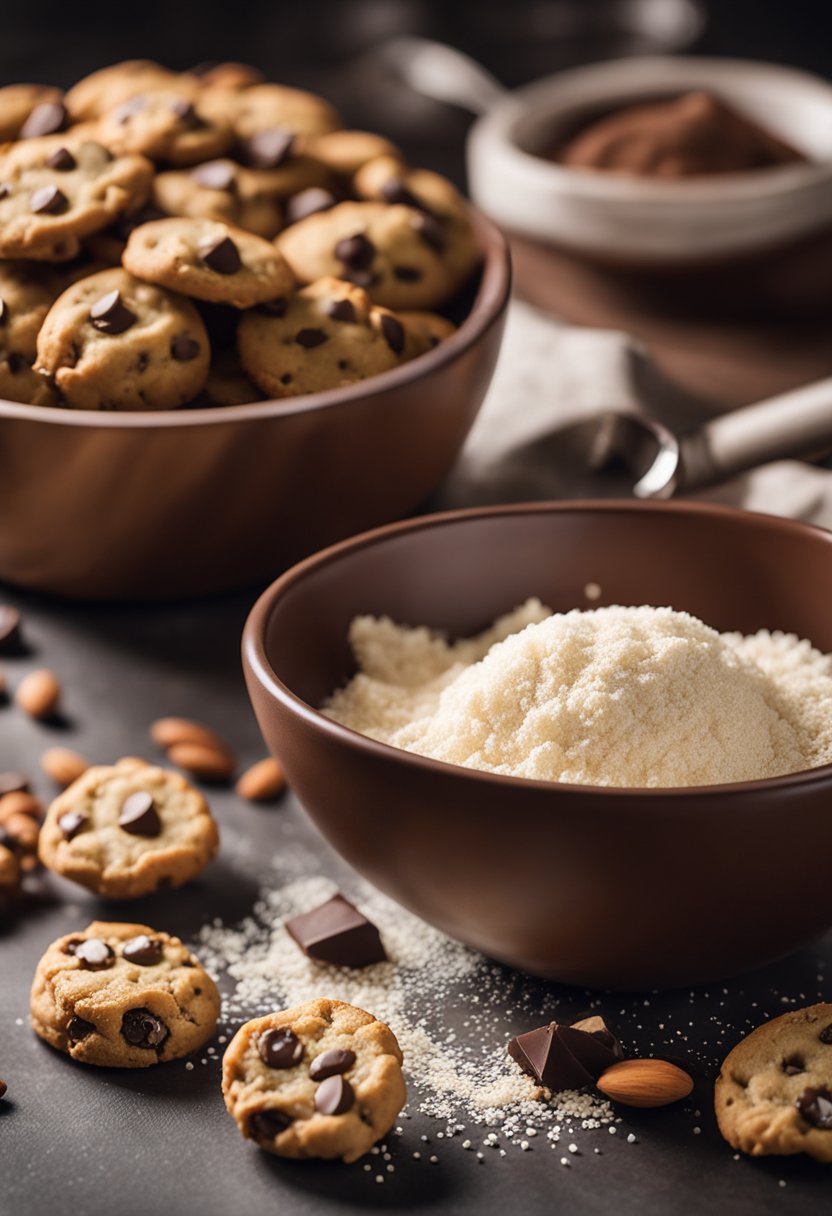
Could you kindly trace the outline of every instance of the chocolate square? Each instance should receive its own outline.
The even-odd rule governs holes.
[[[316,909],[287,921],[285,926],[290,935],[308,956],[316,960],[339,966],[359,968],[388,959],[378,929],[357,910],[340,892]]]

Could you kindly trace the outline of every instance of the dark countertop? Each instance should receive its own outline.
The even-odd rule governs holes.
[[[704,1066],[692,1100],[668,1111],[629,1112],[615,1137],[602,1130],[576,1135],[581,1151],[565,1170],[540,1136],[527,1153],[510,1145],[505,1157],[486,1151],[484,1162],[435,1134],[445,1125],[416,1114],[389,1144],[395,1170],[380,1187],[361,1166],[278,1162],[241,1140],[221,1101],[217,1062],[186,1071],[180,1062],[137,1072],[85,1068],[52,1051],[33,1036],[27,1024],[28,991],[34,967],[47,942],[95,917],[143,920],[189,939],[214,915],[231,924],[247,914],[275,854],[301,846],[320,874],[342,877],[345,871],[290,797],[273,807],[247,806],[228,791],[208,791],[223,831],[222,855],[199,880],[184,889],[127,905],[106,904],[67,883],[49,880],[43,900],[0,936],[0,1072],[10,1089],[0,1108],[1,1216],[41,1216],[68,1209],[76,1216],[138,1216],[145,1213],[260,1216],[285,1209],[303,1216],[371,1210],[483,1214],[507,1212],[666,1216],[671,1213],[787,1214],[818,1210],[828,1194],[829,1172],[807,1160],[738,1160],[720,1138],[709,1106],[714,1065],[746,1028],[792,1006],[830,996],[825,974],[832,969],[832,937],[762,973],[692,993],[607,996],[602,1001],[630,1048],[661,1046]],[[244,763],[263,754],[258,731],[246,699],[238,658],[238,637],[252,594],[158,609],[69,607],[7,592],[1,597],[23,607],[32,654],[2,662],[12,688],[26,671],[48,664],[66,685],[67,726],[59,730],[30,722],[12,705],[0,707],[0,767],[30,772],[40,793],[49,794],[37,762],[45,747],[61,741],[102,762],[127,753],[149,754],[148,721],[168,712],[190,714],[212,724],[233,743]],[[515,987],[529,1020],[495,1028],[493,1050],[501,1051],[507,1032],[531,1028],[543,1000],[577,1014],[588,995],[504,973],[504,982]],[[447,1026],[466,1035],[464,1002],[447,1010]],[[438,1164],[412,1159],[427,1133]],[[478,1141],[488,1128],[470,1133]]]

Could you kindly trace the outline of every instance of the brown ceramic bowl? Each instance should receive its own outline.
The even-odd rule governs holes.
[[[359,613],[387,614],[399,621],[469,635],[533,594],[559,610],[608,604],[672,606],[695,614],[719,630],[781,629],[809,638],[824,652],[832,651],[832,535],[807,525],[715,506],[668,503],[591,502],[523,505],[449,513],[387,527],[330,548],[293,568],[268,589],[253,608],[243,639],[248,688],[264,735],[308,812],[335,848],[375,885],[444,931],[499,960],[560,981],[616,988],[662,987],[716,980],[780,957],[832,924],[827,878],[832,841],[832,766],[770,780],[701,788],[630,790],[561,785],[487,774],[425,759],[368,739],[325,718],[317,708],[352,671],[347,625]],[[601,599],[588,601],[584,588],[592,582],[601,587]]]
[[[226,589],[265,580],[320,546],[409,513],[430,494],[453,463],[482,402],[497,357],[510,284],[510,268],[505,240],[491,223],[471,211],[484,254],[482,275],[459,331],[434,350],[407,365],[346,388],[280,401],[225,408],[126,413],[45,409],[0,401],[0,580],[71,597],[154,600]]]

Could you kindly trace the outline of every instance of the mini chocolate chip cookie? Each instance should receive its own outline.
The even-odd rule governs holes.
[[[178,407],[193,398],[205,385],[210,361],[210,344],[204,324],[190,300],[137,278],[120,268],[110,268],[78,280],[63,292],[51,307],[38,334],[36,371],[58,390],[66,404],[77,409],[154,410]]]
[[[93,922],[83,931],[62,936],[50,945],[37,966],[30,1001],[33,1030],[41,1039],[78,1062],[105,1067],[142,1068],[182,1057],[199,1049],[214,1036],[221,1001],[215,983],[179,939],[141,924]]]
[[[129,60],[95,71],[75,84],[66,94],[64,102],[74,121],[97,119],[139,94],[164,89],[185,97],[195,97],[199,85],[193,78],[179,75],[152,61],[146,60]]]
[[[832,1003],[821,1003],[781,1015],[754,1030],[731,1051],[723,1063],[715,1088],[715,1110],[721,1133],[733,1147],[755,1156],[805,1153],[823,1162],[832,1163]]]
[[[176,217],[142,225],[131,233],[123,254],[123,264],[132,273],[143,279],[205,301],[229,304],[242,309],[286,295],[294,286],[294,278],[284,258],[270,242],[236,227],[216,221]]]
[[[34,370],[37,336],[44,319],[62,287],[57,275],[49,267],[9,261],[0,263],[0,399],[39,405],[60,405],[60,399],[56,391]]]
[[[298,137],[296,149],[319,161],[335,174],[341,177],[352,177],[367,163],[382,157],[395,159],[398,164],[402,156],[399,149],[387,139],[372,132],[349,130],[338,130],[322,134]]]
[[[218,849],[218,830],[203,795],[178,774],[128,758],[115,765],[92,767],[59,795],[50,807],[40,834],[39,855],[45,867],[107,898],[124,899],[142,896],[163,887],[180,887],[209,864]]]
[[[326,276],[343,277],[366,289],[376,303],[395,309],[433,309],[443,304],[462,287],[478,263],[480,255],[470,228],[451,231],[432,215],[408,205],[349,201],[312,215],[289,227],[275,241],[297,278],[305,284]]]
[[[341,279],[324,278],[289,297],[243,314],[236,334],[242,368],[261,389],[271,397],[282,398],[323,391],[361,380],[400,365],[407,357],[405,329],[391,311],[373,305],[367,292]]]
[[[260,1147],[279,1156],[291,1158],[340,1158],[348,1163],[357,1160],[388,1132],[406,1099],[401,1050],[391,1029],[368,1013],[342,1001],[321,999],[246,1022],[234,1036],[224,1055],[222,1087],[226,1105],[243,1136],[254,1140]]]
[[[154,183],[154,202],[167,215],[213,220],[228,223],[270,240],[280,231],[283,221],[282,196],[271,189],[272,173],[248,169],[228,159],[218,159],[201,164],[189,171],[171,171],[158,174]]]
[[[6,85],[0,89],[0,143],[16,139],[34,111],[41,106],[56,107],[51,113],[53,123],[58,113],[57,106],[63,111],[61,90],[44,85],[23,83]],[[40,116],[41,124],[47,120],[47,114],[44,110]]]
[[[310,135],[335,130],[341,126],[340,118],[336,110],[322,98],[301,90],[273,83],[263,83],[241,90],[221,88],[209,88],[201,95],[200,104],[207,114],[216,116],[223,115],[231,122],[237,137],[245,145],[246,141],[265,132],[279,131],[290,137],[299,134]]]
[[[403,311],[396,313],[405,330],[409,357],[415,357],[434,348],[456,331],[456,327],[447,318],[435,313],[420,311]]]
[[[100,141],[116,154],[137,153],[156,161],[161,161],[175,165],[191,165],[223,154],[229,150],[233,141],[231,126],[218,115],[211,117],[204,113],[199,98],[193,101],[174,91],[159,90],[139,94],[121,103],[101,118],[98,129]]]
[[[118,214],[145,201],[150,192],[153,170],[151,163],[142,156],[113,157],[100,143],[86,139],[79,140],[71,133],[28,140],[6,146],[0,155],[0,258],[22,258],[62,262],[79,254],[82,238],[107,226]]]

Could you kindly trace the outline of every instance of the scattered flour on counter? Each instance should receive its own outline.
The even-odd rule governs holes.
[[[357,617],[349,633],[360,671],[346,687],[334,693],[325,710],[333,719],[371,737],[424,756],[475,769],[549,781],[619,787],[679,787],[754,780],[804,770],[832,761],[832,659],[794,636],[762,631],[752,636],[717,632],[690,615],[667,608],[611,607],[556,614],[533,598],[478,637],[451,642],[425,628],[404,628],[385,618]]]

